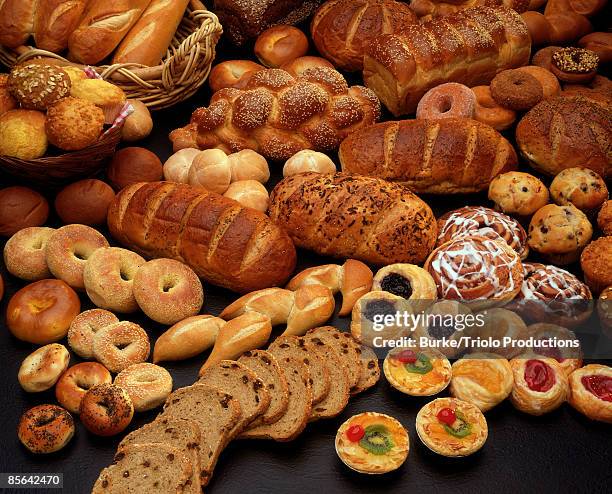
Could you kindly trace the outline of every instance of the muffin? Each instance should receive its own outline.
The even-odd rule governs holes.
[[[594,293],[599,293],[612,284],[612,235],[606,237],[602,237],[590,243],[583,251],[580,258],[580,262],[584,275],[585,281]]]
[[[9,111],[17,108],[18,104],[11,94],[8,88],[8,74],[0,74],[0,116]]]
[[[577,208],[583,211],[591,211],[597,209],[608,199],[609,195],[606,184],[602,177],[595,172],[589,169],[581,167],[575,167],[563,170],[555,177],[550,187],[550,191],[553,201],[559,205],[565,205],[572,204]]]
[[[29,65],[15,67],[11,72],[8,79],[8,86],[11,93],[17,100],[23,108],[43,111],[53,104],[70,94],[71,86],[71,81],[68,75],[61,68],[48,65],[31,64]]]
[[[63,150],[70,151],[83,149],[93,144],[98,140],[104,126],[104,115],[101,109],[89,101],[71,97],[67,97],[50,107],[47,114],[46,130],[50,143]]]
[[[104,113],[104,123],[111,125],[122,109],[126,101],[126,96],[122,89],[106,81],[98,79],[86,79],[76,82],[71,91],[71,96],[89,101],[101,109]]]
[[[572,205],[561,206],[553,204],[549,204],[539,209],[532,218],[529,226],[528,237],[529,247],[540,254],[554,264],[563,265],[569,264],[578,260],[581,252],[591,239],[593,232],[592,226],[584,213]]]
[[[42,157],[46,152],[48,145],[48,141],[45,129],[46,116],[40,111],[18,109],[9,111],[0,117],[0,155],[4,155],[26,160],[34,159]]]
[[[489,187],[488,198],[496,204],[494,208],[507,214],[514,214],[522,216],[530,216],[549,202],[549,195],[548,190],[544,184],[536,177],[527,173],[514,171],[502,174],[493,179]]]
[[[597,217],[597,223],[601,231],[606,235],[612,235],[612,201],[610,200],[605,201],[600,210]]]
[[[597,311],[600,322],[602,329],[607,336],[612,339],[612,286],[609,286],[601,292],[598,300],[597,307]]]
[[[72,89],[76,83],[83,80],[88,78],[86,72],[81,69],[77,67],[69,66],[65,66],[61,68],[68,75],[70,79],[72,84]]]

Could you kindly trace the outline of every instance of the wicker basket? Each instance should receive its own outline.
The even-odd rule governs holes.
[[[208,77],[215,54],[215,48],[222,32],[222,28],[216,16],[211,12],[198,0],[191,0],[166,56],[160,65],[155,67],[147,67],[137,64],[117,64],[97,67],[93,67],[103,78],[122,88],[129,99],[138,99],[154,110],[172,106],[192,96]],[[31,47],[23,46],[13,50],[0,46],[0,61],[9,67],[36,57],[51,58],[58,60],[60,64],[69,62],[57,54]]]

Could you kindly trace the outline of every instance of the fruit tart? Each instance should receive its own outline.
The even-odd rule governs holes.
[[[413,396],[429,396],[439,393],[449,385],[452,376],[451,365],[448,359],[440,352],[435,349],[414,349],[398,347],[390,351],[384,361],[383,369],[388,382],[396,389],[403,393]]]

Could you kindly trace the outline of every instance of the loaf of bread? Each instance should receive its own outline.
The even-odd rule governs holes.
[[[74,0],[70,1],[60,0],[47,0],[38,3],[35,19],[34,28],[34,39],[37,48],[57,53],[62,51],[67,48],[69,37],[78,25],[83,15],[89,0]]]
[[[450,194],[455,193],[470,193],[486,190],[491,180],[499,174],[516,169],[518,160],[512,145],[500,134],[489,126],[473,120],[460,118],[434,120],[421,119],[385,122],[352,133],[340,146],[339,157],[343,171],[400,182],[418,193]]]
[[[442,1],[438,0],[411,0],[410,5],[411,9],[415,12],[418,17],[437,17],[448,16],[464,9],[477,6],[487,6],[491,7],[498,6],[504,6],[520,13],[527,11],[530,6],[530,0],[465,0],[461,1],[453,0]]]
[[[9,48],[15,48],[24,45],[34,30],[34,22],[38,0],[5,0],[0,2],[0,44]]]
[[[400,33],[380,35],[367,46],[364,58],[364,78],[366,85],[374,91],[390,111],[396,116],[413,113],[421,97],[431,88],[446,82],[458,82],[471,87],[489,83],[498,72],[527,64],[530,56],[531,42],[527,26],[518,13],[505,7],[472,7],[447,17],[439,18],[421,24],[409,25]]]
[[[186,147],[219,148],[229,154],[244,149],[252,149],[273,160],[286,160],[303,149],[326,151],[336,150],[341,141],[353,131],[376,122],[380,115],[380,104],[373,91],[361,86],[349,86],[340,73],[327,67],[316,67],[307,70],[297,79],[282,69],[269,69],[254,73],[244,89],[226,88],[213,94],[209,107],[195,110],[189,125],[170,134],[175,151]]]
[[[297,246],[312,250],[322,255],[344,258],[352,258],[379,265],[401,262],[418,264],[423,262],[433,248],[437,233],[436,221],[430,207],[404,186],[379,179],[341,173],[331,174],[305,173],[284,178],[272,191],[269,212],[271,219],[287,230]]]
[[[119,193],[109,209],[108,220],[109,229],[116,240],[149,258],[163,257],[172,258],[188,264],[202,278],[213,284],[238,292],[246,292],[283,284],[293,271],[296,260],[295,249],[288,235],[260,212],[240,206],[237,202],[214,193],[187,185],[168,182],[136,183],[125,188]]]

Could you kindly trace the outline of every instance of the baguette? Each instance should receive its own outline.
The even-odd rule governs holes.
[[[24,45],[34,30],[34,22],[36,10],[39,0],[4,0],[0,2],[0,45],[10,48],[16,48]]]
[[[237,202],[214,193],[184,184],[166,182],[135,183],[123,189],[117,196],[109,209],[108,218],[109,229],[116,240],[149,257],[169,257],[188,264],[199,276],[212,283],[239,292],[246,292],[283,284],[293,271],[296,260],[295,248],[287,234],[260,212],[240,206]]]
[[[340,147],[339,157],[343,171],[376,177],[405,184],[415,192],[440,194],[477,192],[487,189],[490,182],[497,175],[516,169],[518,161],[517,156],[511,144],[495,130],[487,125],[470,119],[454,118],[435,120],[420,119],[381,123],[356,132],[343,141]]]
[[[71,35],[68,42],[69,52],[69,58],[84,64],[96,64],[109,56],[141,16],[152,0],[92,0],[81,22]]]
[[[35,17],[34,28],[34,37],[37,48],[57,53],[67,49],[69,37],[79,24],[87,6],[90,0],[74,0],[70,1],[60,0],[46,0],[39,2]]]
[[[137,22],[122,41],[113,56],[113,63],[135,63],[150,66],[157,66],[165,55],[177,29],[182,19],[190,0],[152,0],[150,4]]]

